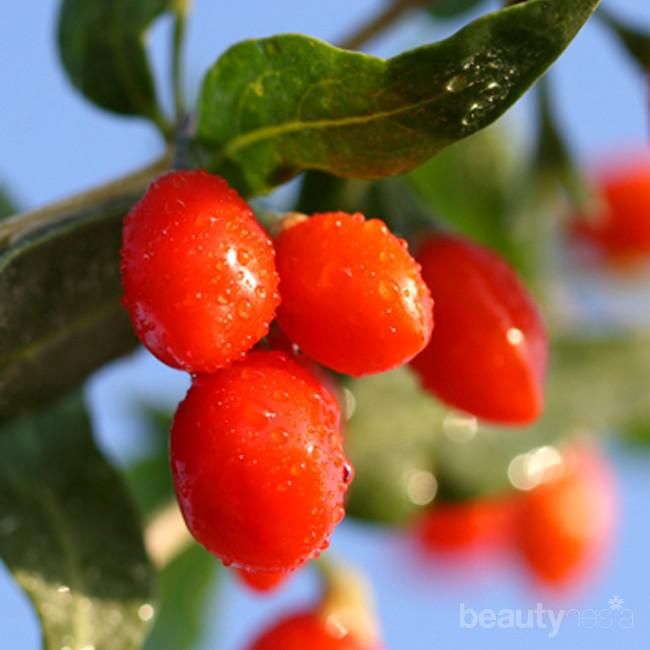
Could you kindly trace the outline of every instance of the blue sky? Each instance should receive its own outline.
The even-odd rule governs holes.
[[[647,550],[650,483],[649,460],[616,448],[612,454],[619,472],[623,507],[622,523],[615,560],[591,591],[575,606],[581,610],[606,608],[608,599],[618,593],[635,613],[634,628],[588,629],[572,618],[551,642],[545,630],[467,630],[458,626],[459,603],[475,609],[528,608],[537,602],[516,577],[507,573],[473,583],[450,584],[434,574],[414,576],[403,547],[393,535],[375,532],[358,525],[344,525],[334,540],[334,551],[367,570],[375,585],[379,608],[389,647],[419,650],[470,648],[519,648],[525,643],[529,650],[546,647],[608,649],[617,644],[629,650],[648,647],[650,640],[650,606],[647,594],[650,573]],[[22,206],[33,207],[86,188],[136,167],[155,156],[160,147],[153,129],[141,121],[116,118],[82,101],[70,88],[58,64],[53,36],[57,2],[38,0],[0,3],[0,85],[2,96],[0,103],[0,180],[9,186]],[[581,160],[590,162],[648,142],[647,101],[641,77],[597,24],[588,25],[552,73],[561,119]],[[282,32],[305,32],[334,41],[382,3],[376,0],[329,0],[325,2],[278,0],[270,5],[249,0],[227,3],[197,0],[189,34],[189,85],[196,89],[202,73],[224,48],[240,39]],[[117,463],[128,457],[135,426],[129,412],[133,394],[171,404],[185,389],[185,377],[161,367],[143,353],[116,365],[90,382],[89,391],[101,444]],[[205,647],[214,650],[238,650],[252,627],[312,594],[312,576],[303,574],[279,597],[264,602],[229,584],[218,608],[216,598],[210,604]],[[0,568],[0,645],[15,650],[36,650],[38,636],[32,613],[24,599]],[[404,21],[391,35],[376,42],[372,51],[386,55],[445,35],[453,26],[436,29],[428,22]],[[650,27],[650,4],[645,0],[607,0],[606,5],[632,21]],[[153,30],[152,41],[157,70],[162,75],[169,24],[163,21]],[[516,119],[525,126],[528,112],[519,108]]]

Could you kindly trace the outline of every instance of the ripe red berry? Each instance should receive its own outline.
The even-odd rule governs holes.
[[[381,220],[364,220],[363,214],[323,213],[295,223],[282,231],[276,240],[276,258],[281,281],[282,304],[278,311],[278,322],[287,335],[309,356],[325,366],[346,374],[357,376],[385,371],[407,362],[425,346],[429,339],[433,325],[431,297],[421,278],[418,265],[409,254],[405,243],[393,235]]]
[[[513,499],[500,498],[502,499],[479,499],[457,503],[442,503],[436,505],[424,515],[419,528],[419,538],[424,547],[435,552],[463,552],[480,548],[483,549],[500,545],[511,538],[512,528],[516,505]]]
[[[571,223],[572,234],[595,252],[614,261],[632,261],[650,258],[650,159],[646,155],[645,159],[637,159],[600,173],[595,182],[601,202],[595,215],[580,216]]]
[[[335,624],[329,623],[328,619],[320,616],[318,612],[306,612],[292,615],[284,619],[266,631],[250,646],[248,650],[380,650],[376,644],[369,645]]]
[[[577,580],[586,577],[601,559],[613,534],[616,509],[614,483],[611,473],[604,460],[590,450],[580,449],[566,455],[563,470],[560,476],[535,488],[524,497],[519,524],[518,545],[527,565],[541,582],[551,586],[571,586]]]
[[[344,515],[343,498],[353,472],[341,449],[339,406],[332,392],[309,371],[283,353],[255,351],[243,360],[214,374],[196,376],[186,397],[177,410],[171,432],[171,465],[177,496],[188,528],[197,540],[226,563],[255,571],[285,571],[297,567],[326,548],[331,532]]]
[[[237,569],[236,573],[241,582],[254,591],[260,593],[268,593],[273,591],[278,588],[291,576],[291,572],[264,572],[250,571],[243,569]]]
[[[412,363],[425,388],[452,406],[484,419],[509,424],[525,424],[534,421],[541,413],[543,402],[543,388],[548,353],[546,333],[540,316],[526,290],[510,267],[493,252],[464,240],[449,236],[431,236],[419,249],[418,259],[435,302],[436,326],[428,346]]]
[[[138,337],[151,352],[168,365],[194,372],[211,372],[239,358],[266,334],[279,300],[272,242],[257,222],[250,208],[224,180],[203,171],[179,171],[169,173],[156,180],[129,213],[124,224],[121,263],[124,292],[123,302],[129,313]]]

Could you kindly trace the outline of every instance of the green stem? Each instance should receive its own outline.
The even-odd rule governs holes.
[[[184,70],[183,59],[184,46],[187,24],[187,17],[189,10],[190,0],[176,0],[174,25],[172,39],[173,37],[172,50],[172,84],[174,96],[174,106],[176,123],[178,124],[182,119],[185,109],[184,79],[183,74]]]

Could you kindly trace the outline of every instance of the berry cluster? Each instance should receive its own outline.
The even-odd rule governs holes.
[[[520,494],[436,504],[418,523],[417,536],[423,547],[435,555],[455,556],[466,564],[470,556],[475,560],[493,559],[504,551],[512,550],[522,561],[525,568],[544,586],[565,589],[578,587],[604,557],[613,535],[616,513],[613,475],[604,458],[590,447],[575,444],[542,472],[533,488]]]
[[[121,256],[125,304],[139,339],[161,362],[192,373],[192,386],[177,411],[171,431],[171,465],[177,495],[186,523],[195,538],[224,562],[238,568],[244,581],[263,590],[281,581],[282,573],[296,568],[326,548],[335,525],[344,518],[344,495],[354,473],[342,449],[340,410],[335,389],[316,364],[353,377],[382,372],[412,362],[425,388],[452,406],[490,420],[517,425],[535,420],[541,409],[547,349],[545,331],[535,307],[513,272],[495,254],[462,240],[437,233],[421,244],[416,261],[409,253],[406,242],[393,235],[382,221],[340,212],[286,217],[274,242],[260,226],[249,206],[224,180],[202,171],[177,171],[159,177],[125,219]]]

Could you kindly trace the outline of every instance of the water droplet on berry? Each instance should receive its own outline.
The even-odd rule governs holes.
[[[244,250],[240,250],[237,255],[238,261],[242,264],[247,264],[250,260],[251,258],[250,253]]]
[[[396,288],[393,283],[384,280],[380,280],[378,287],[378,291],[379,295],[383,300],[388,301],[394,298],[396,293]]]
[[[251,302],[247,299],[242,299],[237,306],[237,315],[243,319],[247,319],[250,318],[252,311],[252,306]]]
[[[276,389],[273,393],[273,398],[278,401],[281,402],[285,402],[289,401],[289,395],[287,391],[279,389]],[[284,362],[284,357],[283,360]]]
[[[287,443],[289,439],[289,435],[287,431],[280,429],[275,429],[271,434],[271,440],[277,444],[283,444]]]
[[[332,517],[332,522],[334,523],[338,523],[344,519],[345,515],[345,511],[343,507],[339,506],[337,506],[334,511]]]
[[[354,474],[354,470],[351,464],[346,461],[343,466],[343,480],[344,484],[348,484],[352,481]]]

